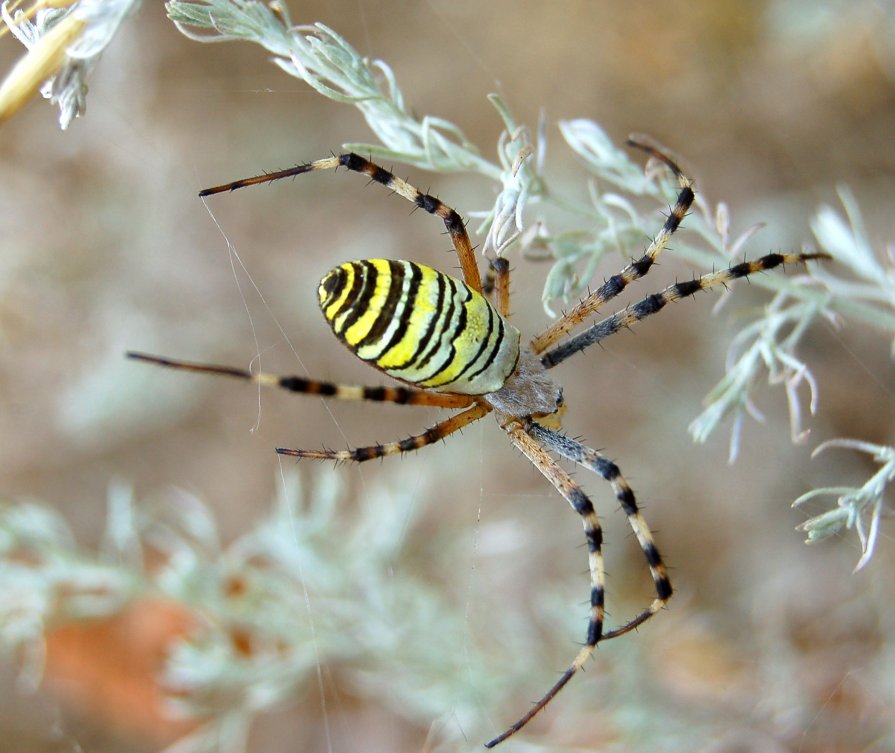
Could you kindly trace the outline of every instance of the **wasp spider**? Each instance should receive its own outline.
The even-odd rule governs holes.
[[[542,333],[524,345],[520,331],[510,323],[509,267],[505,258],[492,259],[485,291],[464,221],[454,209],[361,156],[349,153],[207,189],[201,197],[306,173],[343,167],[363,174],[443,220],[459,259],[463,280],[411,261],[374,259],[346,262],[326,273],[318,287],[319,304],[336,337],[361,359],[408,386],[361,387],[175,360],[131,352],[129,357],[168,367],[230,376],[295,392],[342,399],[380,401],[460,410],[415,437],[347,450],[276,449],[279,454],[296,457],[360,462],[419,449],[452,434],[492,412],[511,441],[581,516],[588,552],[590,580],[590,614],[585,643],[560,678],[524,716],[485,746],[491,748],[523,728],[562,689],[590,657],[599,642],[625,634],[645,622],[668,602],[673,592],[667,571],[632,491],[616,464],[599,452],[552,428],[563,403],[562,391],[548,371],[576,353],[657,312],[673,301],[779,265],[817,258],[819,254],[772,254],[670,286],[571,335],[573,329],[587,321],[629,284],[647,274],[686,215],[694,199],[693,185],[670,158],[648,144],[628,141],[665,163],[680,183],[679,195],[664,225],[642,256],[603,284]],[[550,452],[596,473],[609,483],[643,551],[656,591],[652,603],[628,622],[604,632],[604,569],[600,520],[590,499]]]

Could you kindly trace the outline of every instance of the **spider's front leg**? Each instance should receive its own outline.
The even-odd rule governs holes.
[[[464,220],[459,213],[436,197],[423,192],[379,165],[355,153],[345,153],[340,155],[314,161],[282,170],[239,180],[202,190],[199,195],[203,197],[313,172],[343,167],[351,171],[365,175],[372,181],[383,185],[427,212],[442,219],[450,236],[462,270],[465,283],[476,292],[482,292],[482,282],[473,246],[466,229]]]
[[[678,179],[680,189],[677,199],[661,229],[640,258],[630,264],[621,272],[608,278],[599,288],[584,298],[573,308],[532,340],[532,348],[537,353],[541,353],[566,336],[575,328],[597,312],[603,304],[618,296],[630,283],[643,277],[649,272],[685,218],[695,198],[693,183],[671,158],[655,147],[638,138],[628,138],[627,145],[644,151],[665,164]]]

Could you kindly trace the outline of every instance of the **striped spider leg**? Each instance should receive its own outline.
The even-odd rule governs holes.
[[[578,334],[571,336],[572,330],[598,312],[602,305],[618,295],[632,282],[646,275],[683,221],[695,198],[692,182],[672,159],[642,137],[630,137],[626,142],[629,146],[640,149],[666,165],[678,180],[680,187],[679,195],[664,224],[640,259],[634,261],[618,274],[611,276],[596,290],[584,298],[573,308],[532,340],[531,345],[535,352],[542,355],[542,362],[546,369],[552,368],[573,354],[581,351],[622,329],[660,311],[666,304],[711,288],[726,285],[735,280],[780,266],[818,259],[830,259],[829,255],[822,253],[770,254],[680,283],[676,283],[592,325]],[[568,338],[557,347],[551,347],[564,338]]]
[[[395,403],[400,405],[425,406],[453,409],[462,408],[467,409],[446,420],[438,423],[421,433],[398,441],[339,451],[321,450],[298,450],[286,448],[275,448],[280,455],[359,462],[418,449],[443,439],[487,414],[488,410],[468,396],[427,391],[398,386],[378,386],[374,387],[338,384],[291,375],[287,376],[224,366],[192,362],[129,351],[126,357],[173,369],[232,377],[255,383],[265,387],[276,387],[292,392],[337,399]]]
[[[655,147],[645,141],[636,140],[632,137],[627,140],[627,145],[640,149],[667,165],[679,182],[680,192],[662,228],[652,241],[640,259],[633,261],[621,272],[608,278],[599,288],[581,300],[578,304],[532,340],[532,348],[539,353],[569,334],[572,330],[595,314],[604,303],[619,295],[630,283],[645,276],[650,270],[684,219],[695,198],[692,181],[686,177],[674,161]]]
[[[341,167],[366,175],[444,222],[459,259],[463,281],[416,262],[376,258],[346,262],[327,272],[317,288],[320,307],[335,336],[358,357],[407,386],[362,387],[190,362],[131,352],[128,357],[166,367],[222,375],[301,393],[343,399],[438,407],[460,411],[421,433],[402,440],[345,450],[276,449],[282,455],[358,462],[419,449],[447,437],[492,412],[510,440],[581,516],[588,550],[591,610],[585,643],[560,678],[525,715],[485,746],[491,748],[517,732],[547,705],[585,663],[600,641],[623,635],[645,622],[665,605],[673,593],[667,572],[630,488],[616,465],[600,453],[555,430],[563,407],[562,391],[547,372],[570,356],[661,310],[667,303],[788,262],[804,262],[821,254],[773,254],[672,286],[572,334],[632,282],[646,275],[681,223],[694,199],[693,184],[669,157],[643,141],[629,141],[666,164],[680,182],[679,195],[663,227],[641,257],[605,283],[527,345],[510,321],[510,270],[506,259],[492,259],[484,285],[463,220],[455,210],[363,157],[348,153],[203,190],[201,197],[311,172]],[[604,633],[604,574],[601,524],[590,498],[552,456],[551,452],[600,476],[611,486],[646,559],[657,594],[650,605],[628,622]]]
[[[346,153],[298,165],[290,168],[236,181],[202,190],[198,196],[205,197],[254,185],[266,183],[315,171],[334,169],[342,167],[368,176],[371,182],[377,182],[431,214],[441,218],[450,236],[458,257],[466,284],[475,291],[482,292],[482,283],[473,247],[466,230],[463,218],[452,208],[440,201],[437,197],[422,192],[389,171],[354,153]]]

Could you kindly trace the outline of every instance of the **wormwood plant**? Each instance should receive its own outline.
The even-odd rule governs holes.
[[[341,519],[338,474],[325,474],[311,489],[292,478],[268,518],[228,547],[221,543],[211,512],[199,501],[181,494],[157,505],[135,504],[126,488],[110,494],[108,525],[99,554],[79,549],[61,518],[41,505],[11,503],[0,512],[0,641],[22,661],[26,677],[40,677],[44,634],[50,625],[118,613],[133,599],[157,594],[205,615],[201,629],[179,641],[162,678],[175,713],[204,723],[178,746],[177,751],[219,750],[225,740],[237,748],[255,715],[287,701],[325,665],[341,661],[358,687],[390,687],[394,694],[387,699],[400,713],[424,723],[451,709],[439,728],[435,747],[451,748],[480,721],[485,702],[501,698],[525,668],[466,643],[434,652],[426,642],[402,634],[402,624],[437,626],[440,637],[463,635],[462,615],[413,573],[388,569],[414,516],[411,500],[389,489],[371,489],[372,501],[357,515]],[[549,259],[542,299],[548,312],[585,293],[606,253],[630,256],[641,250],[644,236],[655,230],[655,205],[665,206],[676,189],[662,169],[645,173],[595,122],[579,119],[558,122],[558,135],[583,167],[581,196],[553,185],[546,174],[548,127],[542,120],[534,129],[516,121],[507,102],[490,97],[502,132],[489,159],[449,120],[413,113],[387,63],[362,57],[344,38],[322,24],[294,26],[284,3],[249,0],[173,0],[166,5],[171,19],[184,35],[201,42],[250,41],[263,47],[277,66],[326,97],[361,111],[377,142],[342,145],[378,159],[431,171],[478,173],[495,183],[496,201],[474,213],[484,252]],[[761,417],[750,396],[755,384],[766,379],[786,389],[793,440],[805,439],[802,413],[805,394],[812,414],[817,404],[817,381],[797,350],[802,337],[817,321],[869,325],[895,337],[895,273],[892,247],[884,264],[870,244],[854,197],[841,189],[842,210],[822,206],[811,225],[819,248],[833,255],[837,264],[818,265],[811,276],[761,276],[753,282],[774,292],[768,304],[744,323],[731,345],[725,372],[689,428],[695,440],[704,442],[724,421],[731,420],[730,457],[736,457],[740,428],[747,415]],[[84,111],[87,75],[109,40],[137,3],[121,0],[38,3],[23,12],[4,2],[2,19],[29,51],[0,87],[0,118],[7,117],[39,90],[58,104],[63,128]],[[864,549],[858,568],[872,557],[895,470],[895,449],[854,439],[834,439],[819,446],[870,453],[881,468],[861,487],[845,484],[806,492],[794,504],[824,495],[836,496],[837,506],[800,526],[814,542],[853,527]],[[732,237],[729,209],[723,204],[712,207],[700,195],[674,251],[703,271],[739,258],[757,226]],[[506,656],[524,655],[531,644],[524,625],[508,623],[494,627],[513,642]],[[161,569],[148,568],[144,555],[150,548],[165,552]],[[369,657],[385,652],[394,660],[377,666]],[[463,694],[457,695],[456,672],[464,674]],[[235,637],[251,635],[251,651]],[[459,671],[451,653],[465,657]],[[495,622],[513,615],[493,614]]]

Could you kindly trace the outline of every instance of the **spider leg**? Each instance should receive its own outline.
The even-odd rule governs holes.
[[[254,373],[243,369],[177,360],[135,352],[128,352],[126,357],[165,367],[195,372],[217,374],[241,379],[265,386],[279,388],[298,393],[349,400],[361,400],[449,408],[461,408],[469,406],[474,400],[469,396],[435,392],[402,387],[385,386],[371,387],[338,384],[295,376],[280,375],[262,372]]]
[[[520,730],[550,702],[571,679],[591,655],[602,638],[604,615],[604,587],[605,577],[602,553],[602,531],[597,514],[591,501],[565,470],[560,467],[534,437],[529,435],[526,427],[515,422],[504,427],[514,444],[564,497],[581,517],[587,542],[591,585],[591,612],[586,641],[576,657],[557,681],[527,713],[500,735],[485,744],[485,748],[492,748]]]
[[[510,276],[509,263],[504,257],[498,257],[490,260],[483,286],[483,293],[490,297],[495,293],[497,309],[503,317],[509,317],[510,297]]]
[[[672,588],[665,566],[657,549],[651,532],[639,510],[633,492],[617,466],[599,452],[565,435],[542,426],[531,420],[526,427],[530,435],[547,447],[562,456],[598,474],[611,485],[643,552],[650,570],[657,596],[650,606],[633,619],[621,626],[604,634],[601,639],[605,640],[625,634],[644,622],[666,605],[672,595]]]
[[[424,193],[384,168],[354,153],[347,153],[295,166],[282,170],[244,179],[202,190],[198,195],[202,197],[290,177],[294,177],[305,173],[342,167],[368,176],[370,180],[383,185],[427,212],[442,219],[450,236],[461,266],[464,280],[468,286],[478,292],[482,292],[482,283],[472,244],[466,230],[464,220],[456,211],[432,195]]]
[[[540,360],[546,369],[552,368],[569,357],[610,336],[616,332],[662,310],[666,304],[711,288],[726,285],[735,280],[788,263],[802,263],[812,259],[829,258],[825,253],[804,254],[770,254],[751,261],[746,261],[723,270],[706,274],[691,280],[671,285],[661,292],[651,295],[604,319],[545,353]]]
[[[487,415],[492,410],[486,403],[477,403],[465,410],[431,427],[421,434],[411,436],[403,440],[364,447],[338,451],[325,449],[319,450],[309,450],[277,448],[278,454],[296,457],[326,460],[362,462],[395,454],[399,454],[419,449],[442,439]]]
[[[664,162],[672,171],[678,179],[681,189],[675,204],[671,210],[663,227],[655,237],[641,258],[631,263],[621,272],[609,278],[596,290],[581,300],[577,305],[539,335],[532,340],[531,344],[535,353],[541,353],[599,310],[604,303],[619,295],[630,283],[646,275],[660,254],[666,247],[671,237],[681,224],[695,198],[692,181],[684,175],[675,162],[654,147],[641,142],[629,139],[627,144],[645,151]]]

